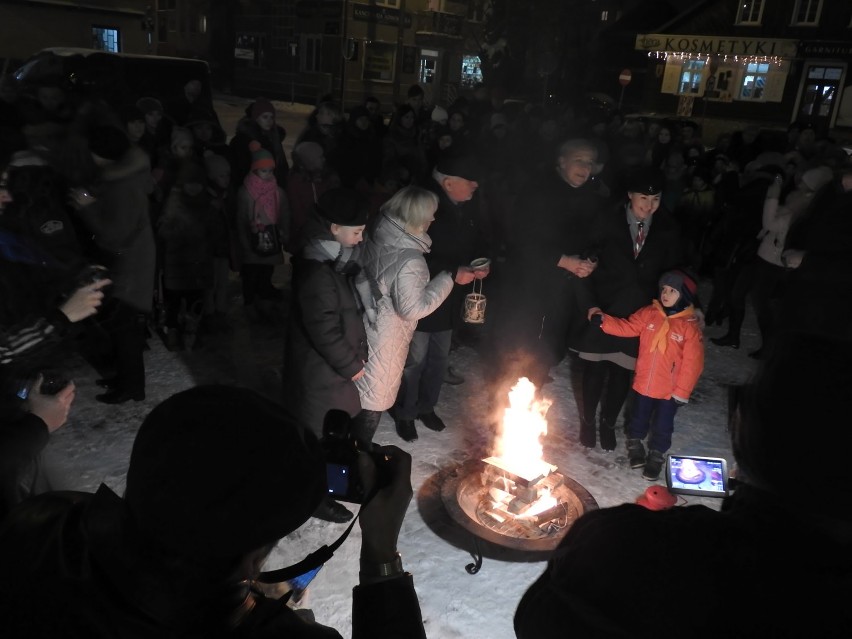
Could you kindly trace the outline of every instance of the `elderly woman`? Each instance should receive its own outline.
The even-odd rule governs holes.
[[[410,342],[419,319],[431,314],[446,299],[453,287],[453,278],[449,272],[442,272],[431,280],[424,255],[430,249],[431,240],[426,233],[434,217],[438,204],[437,196],[428,190],[415,186],[407,186],[396,193],[382,206],[366,244],[362,264],[368,278],[374,280],[380,293],[375,316],[370,313],[364,315],[368,341],[369,354],[364,376],[356,381],[363,411],[356,417],[355,434],[361,442],[371,442],[383,412],[393,405],[399,388]]]

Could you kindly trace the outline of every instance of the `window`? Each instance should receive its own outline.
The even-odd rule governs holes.
[[[321,55],[322,39],[322,35],[302,35],[299,49],[301,53],[300,66],[300,70],[306,72],[316,72],[320,71]]]
[[[483,82],[483,75],[481,69],[481,61],[478,55],[464,55],[462,62],[461,86],[464,88],[473,88],[478,84]]]
[[[600,16],[600,20],[601,22],[605,22],[609,19],[608,18],[609,11],[605,10],[602,10]]]
[[[820,18],[822,6],[822,0],[798,0],[794,8],[792,24],[802,26],[817,26]]]
[[[686,60],[681,69],[679,88],[678,93],[688,95],[697,94],[701,91],[702,83],[702,74],[705,64],[705,60]]]
[[[383,6],[393,8],[399,8],[400,0],[376,0],[375,3],[378,6]]]
[[[92,27],[92,48],[99,50],[113,52],[119,52],[119,31],[115,29],[103,27]]]
[[[765,90],[767,78],[770,68],[769,63],[748,63],[745,69],[739,99],[749,101],[764,101],[765,97]]]
[[[763,0],[741,0],[740,9],[738,15],[737,24],[750,24],[757,25],[761,24],[763,5]]]
[[[365,42],[363,66],[362,69],[362,79],[383,82],[392,82],[394,78],[396,65],[396,55],[397,47],[396,43],[389,43],[374,41]]]

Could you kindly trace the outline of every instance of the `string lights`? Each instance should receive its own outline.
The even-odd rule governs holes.
[[[701,53],[654,51],[648,51],[648,57],[653,59],[664,60],[672,59],[676,61],[695,60],[709,62],[714,54]],[[721,61],[726,62],[732,61],[736,63],[746,64],[757,63],[780,64],[784,59],[778,56],[773,56],[737,55],[727,54],[721,55],[715,54]]]

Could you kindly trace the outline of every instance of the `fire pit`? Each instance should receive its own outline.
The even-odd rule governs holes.
[[[465,567],[470,574],[478,573],[482,563],[481,539],[512,549],[533,552],[544,552],[553,550],[574,522],[585,513],[598,508],[597,502],[584,487],[542,459],[541,437],[546,434],[545,414],[550,405],[548,401],[535,401],[535,386],[525,378],[521,378],[509,394],[510,406],[505,410],[502,433],[497,439],[496,454],[483,460],[468,460],[449,470],[441,486],[441,499],[447,511],[456,522],[472,534],[475,549],[474,562]]]

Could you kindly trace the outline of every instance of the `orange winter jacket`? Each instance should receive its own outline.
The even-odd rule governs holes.
[[[655,299],[651,305],[641,308],[625,320],[603,314],[602,330],[608,334],[624,337],[639,337],[639,353],[636,365],[633,387],[639,394],[658,399],[669,399],[673,396],[687,402],[703,370],[704,362],[703,335],[692,306],[667,317],[661,304]]]

